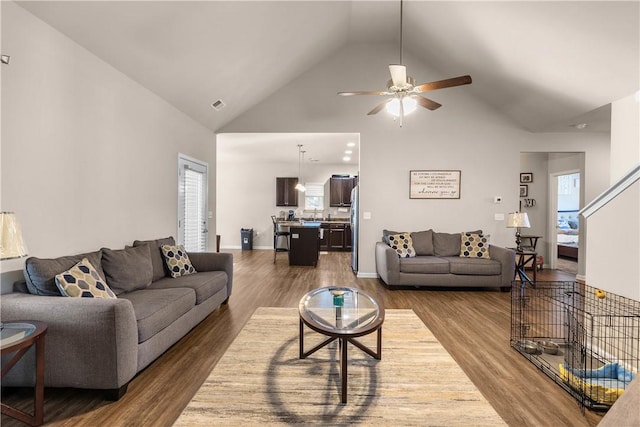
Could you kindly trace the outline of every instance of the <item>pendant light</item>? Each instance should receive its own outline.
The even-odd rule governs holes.
[[[304,146],[302,144],[298,144],[299,158],[299,165],[298,182],[295,187],[295,189],[301,192],[305,192],[307,190],[306,189],[302,183],[303,183],[303,171],[304,153],[306,152],[300,149]]]

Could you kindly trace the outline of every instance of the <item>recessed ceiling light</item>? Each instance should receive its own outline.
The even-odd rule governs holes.
[[[352,154],[352,150],[345,150],[345,154]]]
[[[345,156],[344,158],[343,156],[343,161],[347,162],[351,160],[351,157],[347,156]]]
[[[346,144],[348,145],[346,146],[350,147],[354,147],[356,144],[354,142],[350,142]]]
[[[577,129],[584,129],[589,125],[586,123],[580,123],[576,124],[572,124],[571,127],[573,127]]]

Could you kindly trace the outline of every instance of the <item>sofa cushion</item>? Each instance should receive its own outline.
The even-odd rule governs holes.
[[[434,255],[433,236],[433,232],[430,228],[429,230],[416,232],[411,232],[410,235],[412,239],[414,248],[417,256]]]
[[[115,250],[107,248],[102,248],[103,256],[103,267],[106,279],[108,284],[117,295],[128,292],[144,288],[151,284],[153,271],[149,249],[148,245],[134,247],[126,247],[125,249]]]
[[[150,254],[153,267],[153,281],[159,280],[159,279],[170,276],[168,268],[166,265],[161,249],[161,245],[168,245],[173,246],[175,243],[174,237],[170,237],[159,239],[142,241],[136,240],[133,242],[133,246],[150,245]]]
[[[208,272],[201,272],[176,278],[164,278],[151,284],[150,289],[164,289],[182,287],[190,288],[194,290],[196,294],[196,305],[200,304],[227,286],[228,277],[225,271],[210,271]]]
[[[25,261],[24,274],[29,292],[34,295],[53,296],[62,296],[55,282],[55,276],[71,268],[86,257],[103,279],[105,276],[101,263],[102,251],[96,251],[77,255],[67,256],[51,259],[43,259],[34,257],[30,257]]]
[[[165,258],[165,262],[169,270],[171,277],[175,278],[191,274],[198,273],[192,265],[183,245],[163,245],[161,249]]]
[[[86,257],[70,269],[55,276],[55,282],[61,294],[66,297],[87,298],[100,298],[115,299],[116,295],[113,292],[107,285],[105,279],[101,277],[94,267],[93,267]]]
[[[400,258],[408,258],[416,256],[413,246],[411,237],[409,233],[402,233],[400,234],[395,234],[389,235],[390,247],[395,250]]]
[[[149,288],[126,293],[118,298],[129,300],[132,303],[137,323],[138,331],[138,342],[141,343],[147,340],[170,325],[194,307],[196,298],[194,290],[189,288],[155,289],[147,289]]]
[[[501,266],[500,262],[491,259],[475,258],[466,258],[457,256],[444,258],[449,261],[449,266],[451,274],[468,275],[501,275]]]
[[[445,257],[452,256],[459,256],[461,244],[461,237],[460,233],[451,233],[433,232],[434,255]],[[482,230],[477,230],[476,231],[472,231],[469,233],[482,234]]]
[[[449,262],[445,259],[433,256],[420,256],[413,258],[400,258],[400,272],[405,273],[437,274],[446,274],[450,272]]]
[[[460,257],[481,258],[489,259],[490,257],[488,240],[484,235],[466,232],[462,232],[461,235],[461,240]]]

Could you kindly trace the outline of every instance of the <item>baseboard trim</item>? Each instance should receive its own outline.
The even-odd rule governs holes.
[[[367,272],[360,272],[360,270],[357,274],[357,278],[377,278],[379,277],[377,273]]]

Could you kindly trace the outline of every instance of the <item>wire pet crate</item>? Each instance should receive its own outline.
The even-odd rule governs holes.
[[[539,282],[535,284],[515,282],[512,288],[510,345],[523,355],[575,398],[585,408],[596,410],[607,410],[624,390],[640,370],[640,302],[597,289],[577,282]]]

